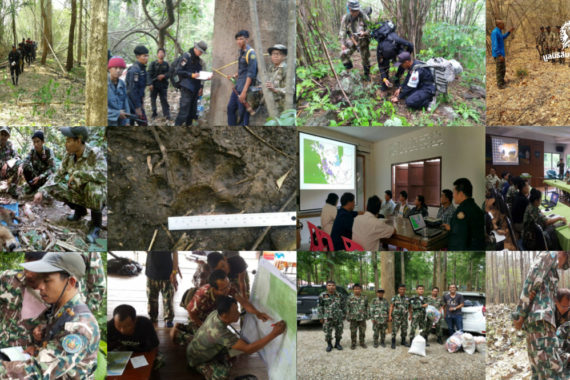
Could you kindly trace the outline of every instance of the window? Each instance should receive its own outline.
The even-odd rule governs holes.
[[[441,183],[441,158],[433,158],[424,160],[395,164],[392,165],[392,190],[394,195],[394,199],[398,199],[400,192],[404,190],[408,193],[408,200],[411,204],[417,195],[423,195],[428,206],[438,207],[440,205]]]
[[[559,162],[561,157],[560,153],[544,153],[544,169],[545,175],[548,170],[551,170],[558,171],[558,169],[557,165]]]

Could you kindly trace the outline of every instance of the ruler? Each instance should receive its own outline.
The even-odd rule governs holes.
[[[238,214],[212,215],[172,217],[168,217],[168,226],[169,230],[188,230],[211,229],[238,228],[256,227],[277,226],[296,226],[297,221],[296,212],[276,212],[272,213],[260,213]]]

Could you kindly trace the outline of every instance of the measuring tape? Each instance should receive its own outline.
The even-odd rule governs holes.
[[[171,217],[168,218],[168,226],[169,230],[187,230],[210,229],[237,228],[274,226],[296,226],[296,212],[276,212],[274,213],[260,213],[238,214],[214,215]]]

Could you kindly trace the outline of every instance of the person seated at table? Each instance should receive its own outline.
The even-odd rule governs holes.
[[[507,191],[507,193],[505,197],[505,201],[508,206],[512,209],[513,204],[518,190],[516,185],[518,182],[524,180],[519,176],[517,176],[512,178],[512,185],[510,185]]]
[[[256,341],[249,343],[242,339],[227,327],[238,321],[240,316],[236,300],[228,296],[222,296],[218,301],[216,309],[210,314],[191,340],[186,349],[186,356],[189,366],[194,368],[208,380],[229,379],[231,364],[230,358],[242,354],[251,354],[259,351],[270,342],[285,332],[287,326],[283,320],[273,324],[271,332],[267,335]]]
[[[516,185],[518,192],[516,193],[511,212],[514,231],[518,234],[522,233],[523,227],[523,217],[526,209],[529,204],[529,200],[528,198],[530,191],[530,186],[527,181],[519,177],[518,176]]]
[[[503,188],[508,182],[508,176],[510,176],[509,172],[505,171],[501,173],[501,177],[500,177],[498,186],[497,190],[502,193]]]
[[[387,224],[385,220],[378,219],[378,214],[380,210],[380,200],[378,196],[371,196],[367,202],[367,211],[362,215],[357,216],[354,220],[352,231],[352,239],[363,247],[364,251],[378,251],[380,239],[392,236],[395,230],[393,226]]]
[[[489,173],[486,177],[486,189],[497,188],[498,188],[500,180],[496,173],[495,169],[492,166],[489,170]]]
[[[541,237],[535,235],[535,224],[540,225],[543,230],[544,236],[548,245],[548,250],[560,250],[560,245],[556,233],[552,225],[560,220],[566,223],[566,218],[560,216],[553,218],[546,218],[540,211],[539,207],[541,202],[542,194],[539,190],[534,188],[530,190],[529,204],[525,210],[523,217],[523,242],[524,250],[534,250],[540,246],[539,241]]]
[[[329,193],[324,206],[321,212],[321,229],[325,232],[330,235],[332,230],[332,227],[338,211],[337,206],[339,198],[337,194],[333,193]]]
[[[137,316],[135,308],[127,304],[123,304],[116,307],[113,312],[113,318],[107,322],[107,343],[109,351],[123,351],[146,352],[151,351],[159,346],[159,341],[155,330],[153,324],[149,318],[142,316]]]
[[[392,191],[390,190],[386,190],[384,196],[385,200],[382,204],[379,214],[380,217],[385,218],[390,216],[393,215],[396,205],[394,201],[392,199]]]
[[[507,181],[502,185],[501,192],[502,196],[506,199],[507,192],[511,185],[513,185],[513,179],[516,178],[509,173],[508,172]]]
[[[510,232],[508,228],[508,224],[506,219],[508,216],[508,210],[506,209],[506,205],[500,198],[501,196],[497,189],[490,188],[486,192],[486,198],[484,203],[486,227],[487,229],[487,239],[491,239],[490,243],[495,245],[490,247],[493,250],[500,250],[505,249],[514,250],[515,248],[514,243],[510,237]],[[491,231],[495,231],[495,233],[504,237],[503,242],[497,245],[495,234],[490,233]]]
[[[408,202],[408,196],[407,192],[404,190],[400,192],[398,202],[395,207],[394,210],[393,214],[399,216],[404,217],[407,213],[409,209]]]
[[[442,223],[450,224],[452,218],[455,211],[452,201],[453,201],[453,195],[452,191],[448,189],[443,189],[441,195],[441,199],[440,197],[441,205],[437,214],[437,218],[442,220]]]
[[[425,199],[423,195],[417,195],[414,201],[414,208],[408,210],[408,211],[405,215],[406,219],[407,218],[412,215],[419,214],[421,214],[425,218],[428,214],[428,209],[426,204],[425,203]]]
[[[358,214],[354,209],[355,205],[355,198],[354,194],[346,192],[341,197],[341,207],[338,212],[332,227],[331,236],[333,242],[334,250],[339,251],[344,250],[344,244],[342,238],[342,236],[352,240],[352,230],[354,219]]]

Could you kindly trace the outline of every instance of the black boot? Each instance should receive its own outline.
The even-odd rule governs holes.
[[[391,344],[391,348],[394,349],[396,348],[396,338],[394,337],[392,337]]]
[[[357,342],[353,341],[351,343],[351,348],[353,351],[356,347],[356,343]]]
[[[437,341],[439,344],[443,344],[443,341],[441,336],[439,336],[437,337]]]
[[[343,348],[340,344],[340,340],[341,340],[340,338],[336,338],[336,340],[334,348],[339,349],[337,350],[342,350]]]
[[[373,343],[373,347],[376,348],[378,347],[378,340],[374,340]]]
[[[332,349],[333,348],[331,340],[329,340],[328,339],[327,344],[326,352],[330,352]]]
[[[72,215],[68,215],[67,218],[68,221],[73,221],[73,222],[81,220],[86,214],[87,216],[87,210],[85,207],[78,205],[69,203],[68,206],[74,210],[74,214]]]
[[[407,347],[409,347],[409,344],[406,343],[406,338],[404,337],[402,337],[401,341],[401,345]]]
[[[370,79],[370,66],[365,66],[363,67],[364,73],[363,79],[367,81],[371,80]]]
[[[428,340],[428,336],[423,336],[426,342],[426,346],[430,346]]]
[[[382,338],[380,344],[382,347],[385,347],[385,340],[386,339]]]
[[[89,243],[95,243],[100,233],[102,225],[102,212],[100,211],[91,210],[91,214],[92,224],[91,228],[87,236],[87,239]]]

